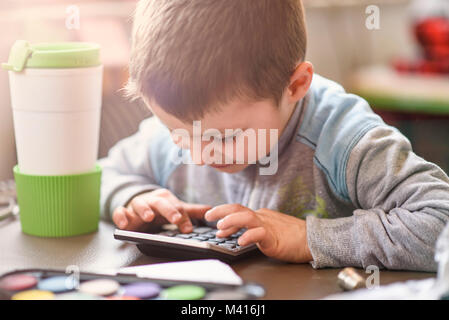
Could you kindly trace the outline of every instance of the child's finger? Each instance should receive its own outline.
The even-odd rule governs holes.
[[[126,217],[125,210],[127,210],[123,207],[118,207],[118,208],[114,210],[113,214],[112,219],[116,226],[120,228],[120,229],[124,229],[128,225],[128,221]]]
[[[181,220],[179,220],[177,224],[179,229],[183,233],[189,233],[193,231],[193,225],[190,219],[190,217],[188,213],[187,213],[182,205],[179,200],[175,203],[171,202],[175,207],[181,214],[182,215]]]
[[[227,229],[232,227],[241,228],[255,228],[261,226],[261,222],[257,216],[253,211],[249,210],[244,210],[246,211],[242,211],[230,214],[217,222],[217,228],[221,230]]]
[[[191,216],[195,218],[200,215],[201,219],[207,210],[211,208],[209,205],[206,209],[204,206],[200,205],[189,204],[184,202],[180,200],[172,193],[169,190],[168,192],[164,192],[161,196],[169,201],[179,212],[182,216],[181,220],[177,224],[181,231],[185,233],[191,232],[193,230],[193,226],[189,217]]]
[[[131,202],[131,206],[134,212],[138,214],[143,221],[147,222],[151,222],[154,218],[155,216],[153,211],[150,207],[146,200],[142,197],[135,197]]]
[[[239,204],[223,204],[225,205],[220,205],[213,208],[206,212],[205,216],[203,217],[208,221],[214,221],[222,218],[228,215],[229,214],[234,213],[239,211],[248,210],[248,209],[243,206]]]
[[[241,229],[238,227],[231,227],[231,228],[220,230],[218,230],[218,232],[216,234],[217,237],[228,237],[233,234],[239,231]]]
[[[153,211],[158,213],[165,218],[170,222],[176,224],[180,227],[184,228],[188,227],[189,224],[192,225],[187,215],[180,210],[172,203],[168,200],[164,198],[160,197],[156,197],[148,201]]]
[[[181,212],[180,209],[181,206],[182,208],[182,201],[179,200],[170,190],[166,189],[158,189],[155,194],[156,197],[159,197],[167,199],[170,202]]]
[[[188,214],[191,217],[199,219],[202,219],[207,211],[211,209],[212,207],[208,205],[199,204],[195,204],[183,202],[181,202],[184,209]]]
[[[253,228],[248,230],[241,235],[238,239],[238,244],[241,246],[245,246],[253,243],[257,243],[261,242],[265,239],[266,235],[266,231],[264,227],[256,227],[258,228]]]
[[[178,227],[182,233],[189,233],[193,231],[193,226],[190,219],[188,218],[187,214],[184,214],[182,220],[178,223]]]
[[[158,196],[166,199],[170,201],[178,210],[182,215],[185,212],[190,216],[194,218],[202,219],[205,213],[213,207],[208,205],[198,204],[187,203],[178,199],[173,193],[166,189],[159,189],[158,192]]]
[[[136,214],[132,208],[128,209],[125,208],[125,214],[128,221],[128,223],[125,229],[128,230],[132,231],[136,231],[140,230],[145,223],[140,217],[138,214]]]

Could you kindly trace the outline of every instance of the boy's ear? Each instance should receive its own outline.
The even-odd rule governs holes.
[[[311,84],[313,76],[313,66],[310,62],[304,61],[298,65],[290,78],[290,83],[287,89],[288,97],[290,103],[296,102],[303,98],[306,94]]]

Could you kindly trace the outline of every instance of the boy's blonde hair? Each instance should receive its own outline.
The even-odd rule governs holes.
[[[198,120],[207,112],[218,109],[224,104],[236,98],[256,100],[271,99],[277,106],[297,64],[305,58],[306,35],[303,6],[301,0],[142,0],[138,3],[134,18],[130,67],[130,77],[125,90],[129,97],[137,98],[141,97],[148,101],[156,103],[167,112],[184,121]]]

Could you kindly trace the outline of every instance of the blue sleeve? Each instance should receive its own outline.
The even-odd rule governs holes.
[[[346,168],[351,150],[363,136],[367,132],[376,126],[385,125],[381,118],[373,112],[365,100],[355,95],[346,93],[340,85],[315,74],[309,94],[309,100],[302,123],[297,135],[297,139],[315,149],[314,163],[325,173],[328,182],[332,190],[337,197],[345,201],[350,202],[346,178]]]

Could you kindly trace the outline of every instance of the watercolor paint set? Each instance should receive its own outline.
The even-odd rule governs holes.
[[[0,300],[7,300],[240,300],[257,299],[265,296],[265,290],[261,285],[254,283],[245,283],[238,285],[219,284],[215,283],[143,278],[130,274],[107,274],[83,272],[69,274],[61,270],[33,269],[24,269],[6,273],[0,276]]]

